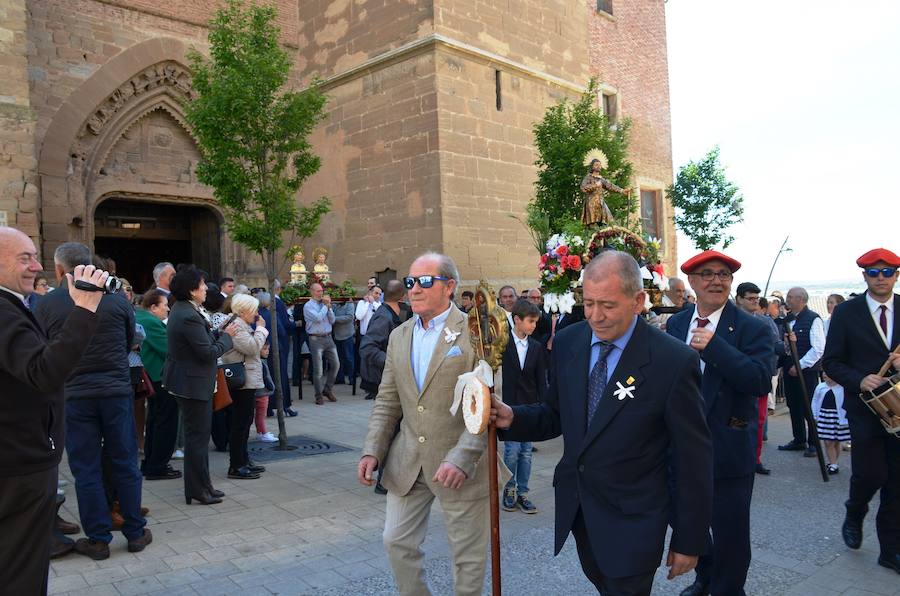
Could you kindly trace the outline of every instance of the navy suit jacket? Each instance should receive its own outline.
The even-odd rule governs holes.
[[[844,405],[850,425],[851,435],[854,440],[868,439],[887,435],[878,417],[871,411],[859,397],[861,380],[868,374],[876,374],[887,359],[890,352],[882,339],[869,310],[864,294],[838,305],[832,314],[822,363],[826,374],[844,387],[845,393]],[[894,294],[894,318],[891,351],[900,344],[900,295]]]
[[[670,549],[685,555],[699,555],[706,551],[712,504],[712,447],[699,392],[699,358],[694,351],[639,320],[608,384],[591,424],[586,429],[586,408],[592,331],[587,322],[575,323],[556,335],[550,363],[555,369],[545,403],[515,406],[511,429],[501,432],[501,439],[515,441],[542,441],[563,435],[565,451],[554,473],[556,508],[555,553],[559,553],[572,528],[577,512],[581,509],[598,567],[604,575],[616,578],[652,572],[659,566],[670,519],[675,519]],[[669,492],[670,454],[680,465],[683,491]],[[618,384],[635,387],[632,399],[613,396]]]
[[[774,372],[774,340],[766,323],[742,311],[729,301],[725,306],[712,339],[700,356],[706,364],[701,386],[707,423],[713,436],[714,472],[716,479],[751,475],[755,472],[758,419],[758,398],[769,393]],[[694,310],[678,312],[667,321],[667,333],[685,343]]]
[[[502,358],[502,396],[504,403],[511,405],[521,405],[541,402],[545,399],[547,388],[546,348],[532,337],[527,338],[528,348],[525,359],[524,368],[520,367],[518,353],[513,336],[512,331]]]

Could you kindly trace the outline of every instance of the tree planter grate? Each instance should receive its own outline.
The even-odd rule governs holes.
[[[277,461],[293,459],[302,457],[351,451],[352,449],[342,445],[304,436],[293,436],[288,438],[288,444],[293,449],[283,450],[276,449],[279,443],[266,443],[258,441],[252,441],[248,443],[248,451],[251,459],[255,461]]]

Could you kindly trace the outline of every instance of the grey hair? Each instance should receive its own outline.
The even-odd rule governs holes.
[[[276,278],[273,282],[273,290],[278,290],[282,288],[282,284],[280,280]]]
[[[259,306],[267,308],[271,307],[272,301],[270,292],[264,291],[256,294],[256,298],[259,302]]]
[[[248,295],[250,294],[250,290],[247,285],[243,284],[239,284],[235,286],[235,288],[234,293],[239,294],[244,294]]]
[[[683,289],[685,286],[684,281],[677,277],[672,277],[670,278],[669,279],[668,288],[671,292],[672,291],[674,290],[673,285],[675,285],[680,284]]]
[[[606,276],[601,274],[606,272],[604,267],[611,267],[613,272],[620,280],[623,294],[631,295],[643,290],[643,282],[639,266],[636,260],[629,254],[621,251],[608,250],[601,253],[590,261],[584,270],[584,279],[594,282],[600,281]]]
[[[174,265],[170,262],[159,262],[153,269],[152,275],[154,283],[158,283],[163,272],[167,267],[172,267],[174,270]]]
[[[81,243],[75,242],[67,242],[58,246],[54,254],[54,262],[65,270],[66,273],[71,272],[79,265],[88,265],[92,263],[92,254],[90,248]]]
[[[456,282],[456,288],[460,283],[460,276],[457,266],[452,258],[447,255],[431,251],[428,251],[417,257],[413,262],[423,259],[434,260],[438,262],[438,275],[452,279]],[[455,290],[449,299],[453,300],[455,295]]]
[[[789,290],[789,294],[792,292],[799,295],[804,302],[808,303],[809,299],[809,295],[806,289],[801,287],[794,287]]]

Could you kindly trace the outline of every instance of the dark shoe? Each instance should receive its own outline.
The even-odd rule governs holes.
[[[813,447],[807,447],[804,451],[803,456],[807,458],[812,458],[817,457],[817,452],[815,448]]]
[[[323,390],[323,395],[331,402],[336,402],[337,400],[336,396],[334,394],[330,388],[328,388]]]
[[[532,445],[531,452],[534,453],[538,452],[538,449]]]
[[[149,481],[158,480],[164,480],[177,479],[182,477],[182,472],[173,468],[169,468],[164,471],[160,473],[155,473],[145,474],[144,479]]]
[[[150,529],[144,528],[142,537],[132,540],[128,540],[127,548],[128,552],[139,552],[152,542],[152,534]]]
[[[294,417],[298,416],[298,412],[297,412],[291,408],[287,408],[285,411],[285,415],[289,416],[290,417]]]
[[[258,465],[254,463],[250,463],[245,467],[252,472],[257,474],[262,473],[266,471],[266,469],[264,466]]]
[[[256,479],[261,478],[259,474],[251,471],[246,465],[236,470],[234,469],[229,469],[228,472],[227,477],[231,479]]]
[[[756,464],[755,473],[758,474],[765,475],[769,475],[771,474],[771,470],[767,468],[763,465],[763,464],[760,463]]]
[[[881,554],[878,559],[878,564],[889,569],[891,569],[900,574],[900,553],[889,554]]]
[[[680,596],[709,596],[710,592],[708,586],[696,580],[695,583],[688,587],[683,590],[680,594]]]
[[[78,553],[87,556],[96,561],[108,559],[110,555],[108,543],[87,538],[79,538],[75,543],[74,550]]]
[[[53,559],[60,558],[74,551],[75,541],[57,533],[54,533],[51,537],[51,543],[50,558]]]
[[[828,475],[835,475],[839,473],[839,466],[836,464],[828,464],[827,467],[827,471]]]
[[[193,499],[204,505],[208,505],[217,504],[222,502],[221,498],[214,496],[210,494],[205,494],[199,497],[195,497],[185,496],[186,504],[190,505]]]
[[[534,514],[538,512],[537,508],[527,497],[527,495],[519,495],[517,499],[517,505],[524,513],[529,514]]]
[[[315,404],[318,405],[323,405],[324,403],[323,397],[320,395],[315,397]]]
[[[786,444],[778,446],[778,451],[803,451],[806,449],[806,445],[807,444],[793,440]]]
[[[381,483],[377,483],[374,489],[375,494],[385,495],[389,492],[387,490]]]
[[[78,534],[81,530],[79,525],[75,523],[67,521],[57,515],[56,518],[56,526],[62,534]]]
[[[376,396],[375,394],[369,393],[365,395],[365,400],[374,400]]]
[[[863,540],[862,519],[856,519],[846,516],[842,528],[842,537],[847,547],[855,550],[860,548]]]
[[[515,491],[512,489],[505,489],[502,502],[502,506],[504,510],[509,511],[514,511],[518,509],[517,499],[516,498]]]
[[[212,497],[219,498],[224,497],[225,495],[224,491],[219,490],[215,489],[210,489],[209,493]]]

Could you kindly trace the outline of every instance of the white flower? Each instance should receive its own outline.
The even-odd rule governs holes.
[[[668,278],[665,277],[654,271],[652,274],[652,279],[654,284],[659,290],[664,291],[668,289]]]
[[[640,272],[641,270],[642,279],[647,280],[652,280],[653,278],[651,271],[645,266],[646,267],[641,267]]]
[[[444,341],[449,344],[453,343],[460,334],[460,332],[453,332],[450,328],[446,327],[444,329],[445,338],[444,336]]]
[[[558,300],[559,312],[566,314],[570,314],[575,303],[575,298],[574,293],[570,291],[562,295]]]

